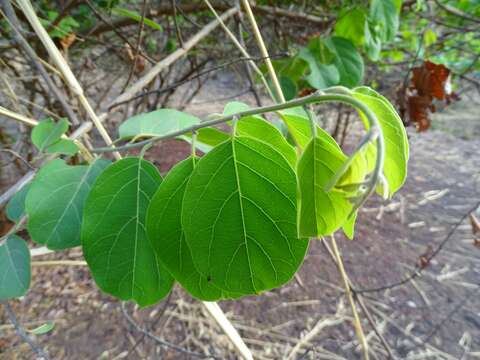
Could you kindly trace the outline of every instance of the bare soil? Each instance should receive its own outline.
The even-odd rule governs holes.
[[[389,202],[371,199],[360,213],[354,242],[341,235],[337,236],[349,275],[358,289],[374,288],[397,282],[414,269],[422,255],[430,253],[443,241],[454,224],[480,200],[480,116],[474,105],[463,102],[436,116],[433,130],[420,134],[409,130],[411,149],[408,180],[404,188]],[[479,293],[480,247],[474,245],[472,231],[467,218],[456,230],[442,250],[413,282],[387,290],[368,293],[364,296],[377,328],[383,335],[398,359],[472,359],[480,357],[480,298]],[[255,297],[247,297],[237,301],[221,301],[221,306],[258,359],[361,359],[353,327],[351,311],[343,293],[338,273],[320,241],[311,241],[309,252],[297,277],[285,286]],[[123,315],[118,301],[100,292],[91,279],[88,269],[83,267],[35,267],[33,271],[32,288],[23,300],[12,302],[20,320],[29,330],[50,319],[57,324],[51,333],[33,337],[55,359],[190,359],[195,357],[161,346],[129,326]],[[142,327],[150,330],[155,336],[193,351],[214,355],[222,359],[238,359],[231,345],[200,304],[176,286],[170,298],[152,307],[141,309],[127,303],[126,309]],[[34,359],[28,346],[19,339],[5,317],[0,312],[0,359]],[[204,88],[188,110],[201,115],[222,110],[222,101],[202,105],[202,101],[235,93],[230,83],[216,81]],[[164,174],[179,159],[188,156],[190,146],[172,140],[162,144],[150,152],[150,157]],[[388,355],[361,312],[373,359],[387,359]],[[44,258],[81,258],[81,251],[75,249],[61,254],[50,255]],[[355,127],[348,140],[351,144],[358,132]],[[243,100],[252,103],[252,97],[245,95]],[[298,343],[298,351],[291,352]]]

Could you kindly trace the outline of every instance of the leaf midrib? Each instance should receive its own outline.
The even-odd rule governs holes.
[[[257,290],[255,286],[252,270],[252,268],[249,251],[248,246],[248,237],[246,231],[245,219],[242,198],[243,200],[243,196],[241,190],[239,175],[236,156],[235,145],[236,139],[234,136],[231,141],[232,145],[232,152],[234,167],[235,177],[238,190],[238,195],[241,215],[242,225],[246,254],[249,267],[250,277],[252,284],[253,289],[257,294]]]

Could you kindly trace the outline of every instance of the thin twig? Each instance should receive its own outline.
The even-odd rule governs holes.
[[[240,62],[260,61],[265,59],[262,57],[255,58],[247,57],[241,57],[216,66],[215,66],[207,70],[198,73],[193,76],[184,79],[162,88],[155,90],[144,92],[137,96],[132,97],[126,101],[118,102],[112,105],[108,109],[109,111],[114,108],[153,94],[162,94],[170,91],[184,84],[211,73]],[[271,58],[280,58],[288,55],[284,53],[280,53],[271,56]]]
[[[67,83],[73,92],[78,96],[79,100],[107,145],[111,145],[112,141],[108,133],[90,105],[83,92],[83,89],[58,49],[41,23],[36,14],[29,0],[18,0],[19,5],[29,22],[38,36],[51,57],[63,75]],[[114,150],[113,154],[116,159],[121,159],[120,154]]]
[[[120,32],[115,24],[110,23],[108,19],[107,19],[98,11],[96,7],[91,1],[92,0],[85,0],[85,2],[90,9],[98,19],[104,23],[110,29],[133,50],[135,47],[129,40],[129,39]],[[146,59],[148,61],[153,64],[155,63],[155,60],[150,57],[142,52],[144,51],[139,51],[139,55]]]
[[[166,57],[156,64],[145,74],[132,85],[126,91],[111,102],[108,106],[109,109],[115,104],[126,101],[134,96],[138,92],[156,78],[161,71],[174,63],[174,62],[182,57],[201,40],[213,31],[219,24],[218,20],[216,19],[209,23],[201,30],[184,43],[184,47],[176,50],[176,51]],[[235,8],[231,8],[219,17],[224,20],[234,15],[239,11]],[[105,113],[104,116],[100,116],[100,119],[107,115]]]
[[[438,255],[467,217],[480,206],[480,201],[479,201],[465,213],[461,217],[451,228],[446,236],[432,252],[428,254],[425,258],[424,263],[430,263],[433,258]],[[369,293],[382,291],[395,288],[403,285],[418,277],[425,268],[417,264],[414,271],[413,271],[400,281],[377,287],[371,288],[356,289],[356,292],[360,294],[365,293]]]
[[[1,0],[6,17],[12,31],[13,37],[26,54],[30,61],[33,67],[37,69],[52,93],[59,102],[67,115],[75,125],[80,123],[76,115],[68,103],[63,95],[54,83],[45,69],[42,63],[39,61],[37,56],[34,51],[23,37],[20,30],[21,29],[21,25],[9,0]]]
[[[50,358],[46,351],[37,345],[26,333],[26,332],[19,322],[16,316],[14,311],[11,306],[7,301],[3,301],[2,304],[4,306],[5,312],[8,318],[13,325],[18,336],[22,338],[30,347],[35,354],[45,360],[50,360]]]
[[[336,243],[334,236],[332,234],[331,238],[331,242],[337,265],[339,271],[342,279],[347,297],[351,306],[354,318],[354,325],[357,336],[360,344],[362,348],[364,360],[368,360],[369,356],[368,343],[363,331],[360,318],[358,314],[351,290],[347,274],[346,274],[341,256]]]
[[[144,25],[145,21],[145,17],[147,6],[147,0],[143,0],[141,19],[139,25],[137,38],[137,42],[133,56],[133,61],[128,75],[127,80],[124,85],[121,92],[123,92],[127,87],[135,71],[137,65],[138,59],[138,57],[140,53],[140,47],[142,42],[143,36]]]
[[[0,196],[0,207],[5,203],[12,197],[24,186],[32,180],[35,175],[36,171],[31,170],[26,174],[12,186]],[[69,139],[73,140],[77,139],[85,134],[92,129],[92,122],[85,122],[68,137]],[[52,158],[56,157],[53,154]]]
[[[193,356],[199,358],[205,358],[218,359],[213,355],[200,353],[192,351],[176,345],[160,338],[155,335],[149,331],[143,328],[138,324],[135,321],[128,313],[125,307],[125,303],[122,303],[121,306],[122,313],[129,324],[139,332],[161,345],[169,348],[186,355]]]
[[[241,44],[231,30],[226,26],[224,22],[217,13],[213,6],[212,6],[208,0],[203,0],[208,7],[212,13],[218,20],[222,28],[238,50],[240,51],[244,58],[251,58],[245,47]],[[269,94],[273,100],[276,100],[271,90],[265,77],[258,67],[253,61],[249,61],[248,63],[255,72],[259,77],[264,85],[266,90]],[[264,53],[262,56],[266,62],[269,56],[268,53]]]
[[[246,11],[248,17],[252,26],[254,34],[261,52],[262,56],[266,58],[265,60],[275,91],[277,98],[281,103],[285,103],[285,98],[276,74],[272,63],[268,55],[268,51],[263,40],[263,38],[257,24],[249,3],[249,0],[242,0],[242,3]]]

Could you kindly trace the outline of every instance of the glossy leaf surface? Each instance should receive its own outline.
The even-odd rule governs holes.
[[[290,280],[302,262],[309,241],[298,239],[296,229],[296,178],[292,168],[281,154],[270,146],[252,138],[240,136],[218,146],[199,161],[186,187],[182,212],[182,225],[187,243],[191,251],[194,264],[198,271],[216,286],[226,291],[244,294],[255,294],[281,285]]]
[[[21,219],[24,214],[25,216],[25,200],[31,185],[31,182],[26,184],[11,198],[6,207],[6,214],[8,219],[12,221],[17,222]]]
[[[190,158],[175,165],[166,176],[153,198],[148,209],[146,223],[147,233],[152,246],[158,258],[175,279],[194,297],[207,301],[213,301],[222,298],[222,291],[208,282],[205,276],[201,275],[194,266],[191,253],[185,238],[181,223],[182,202],[186,186],[194,168],[194,160]]]
[[[407,167],[409,155],[409,149],[408,140],[405,128],[399,116],[391,104],[383,97],[370,88],[364,87],[360,87],[353,90],[353,96],[364,103],[373,111],[377,118],[382,129],[385,145],[384,174],[389,186],[389,196],[391,197],[395,192],[399,190],[405,181],[407,174]],[[373,164],[373,159],[376,155],[375,148],[375,144],[370,144],[370,159],[369,163]],[[366,127],[368,128],[368,124],[362,113],[361,115]]]
[[[95,281],[102,290],[123,300],[133,300],[142,306],[154,304],[164,297],[172,289],[173,279],[158,259],[147,238],[145,223],[147,209],[154,194],[157,190],[162,180],[158,171],[150,162],[137,158],[126,158],[116,162],[108,167],[97,179],[86,201],[82,226],[82,244],[85,258],[92,272]]]
[[[109,162],[105,160],[98,160],[91,165],[71,166],[67,165],[61,160],[54,160],[42,168],[33,180],[25,201],[28,218],[27,228],[32,240],[37,243],[46,245],[50,249],[64,249],[80,245],[80,229],[85,201],[92,185],[96,178],[105,168]]]
[[[162,109],[151,112],[140,114],[132,117],[128,119],[119,126],[119,134],[120,138],[126,138],[160,136],[164,135],[187,128],[200,122],[198,118],[189,114],[172,109]]]
[[[346,157],[330,136],[325,131],[318,131],[317,136],[312,139],[305,149],[299,161],[297,172],[299,182],[300,208],[298,216],[299,229],[299,237],[316,237],[330,235],[345,224],[352,209],[352,205],[345,193],[335,187],[328,192],[324,189],[334,175],[342,166]],[[361,167],[352,167],[339,182],[357,182],[362,180],[365,175],[366,168],[362,171]],[[347,229],[348,234],[353,234],[353,221]]]
[[[21,238],[15,235],[10,235],[0,246],[0,300],[6,300],[22,296],[26,293],[30,286],[31,273],[30,264],[30,253],[25,241]]]

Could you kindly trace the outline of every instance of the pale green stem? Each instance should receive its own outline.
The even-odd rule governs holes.
[[[100,153],[131,149],[144,146],[146,144],[152,143],[171,138],[206,127],[221,124],[236,118],[241,120],[242,116],[243,117],[277,111],[293,107],[302,106],[315,103],[338,102],[347,104],[355,108],[360,111],[365,115],[369,125],[370,132],[379,133],[376,140],[377,150],[377,156],[375,166],[366,192],[355,205],[352,210],[352,214],[358,209],[373,192],[383,171],[384,153],[384,141],[381,127],[374,113],[364,104],[360,101],[352,97],[348,89],[340,87],[336,87],[326,90],[317,92],[311,95],[279,104],[255,108],[229,115],[222,116],[218,118],[202,122],[184,129],[160,136],[153,137],[149,139],[133,144],[116,147],[115,149],[108,147],[93,149],[92,152]],[[334,90],[343,93],[333,93]]]
[[[192,131],[191,142],[191,153],[192,159],[195,165],[196,151],[196,147],[197,135],[197,131]]]
[[[352,153],[337,171],[332,178],[326,185],[324,189],[328,193],[332,188],[336,186],[341,177],[343,176],[350,166],[355,158],[355,157],[365,146],[373,141],[377,138],[378,134],[377,130],[372,130],[367,133],[356,147]]]

